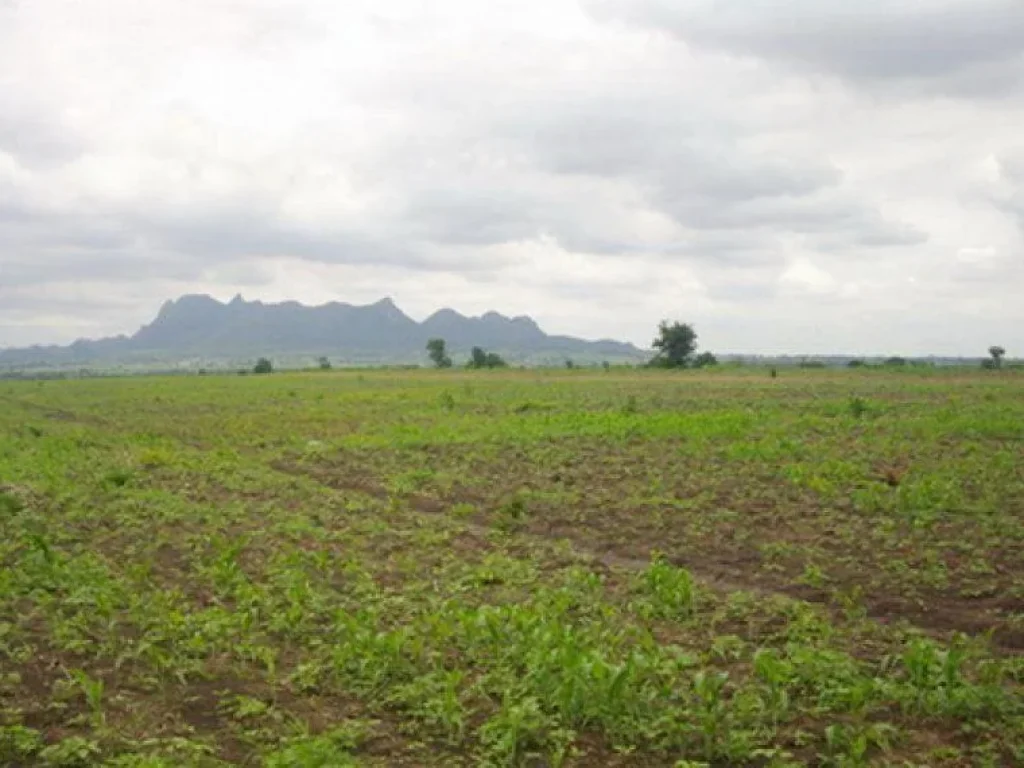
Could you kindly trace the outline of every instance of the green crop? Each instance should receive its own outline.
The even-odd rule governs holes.
[[[759,371],[397,371],[10,382],[0,392],[0,764],[48,766],[579,766],[1014,765],[1024,757],[1024,668],[1020,660],[1024,588],[1024,377],[970,371],[794,370],[774,379]]]

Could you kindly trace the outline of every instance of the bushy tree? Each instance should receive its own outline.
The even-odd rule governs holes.
[[[658,331],[658,337],[653,340],[652,345],[657,351],[650,363],[651,367],[678,368],[687,367],[697,347],[697,335],[692,326],[688,324],[676,322],[670,324],[667,320],[660,323]]]
[[[467,367],[477,369],[486,367],[487,359],[487,353],[483,348],[475,346],[471,350],[469,363],[467,363]]]
[[[998,369],[1002,367],[1002,359],[1005,355],[1005,349],[1000,346],[991,346],[989,349],[991,368]]]
[[[429,356],[435,367],[440,368],[448,368],[452,366],[452,361],[447,353],[445,340],[440,338],[433,338],[427,341],[426,347]]]
[[[330,370],[332,367],[329,359],[325,356],[319,358],[318,363],[320,370]]]
[[[488,353],[482,347],[472,347],[470,359],[467,364],[467,367],[473,369],[494,368],[507,367],[507,362],[497,354],[492,352]]]
[[[700,368],[714,366],[718,365],[718,360],[714,354],[708,351],[705,351],[696,356],[693,360],[693,367]]]
[[[273,372],[273,367],[272,363],[269,359],[260,357],[253,369],[253,374],[269,374]]]

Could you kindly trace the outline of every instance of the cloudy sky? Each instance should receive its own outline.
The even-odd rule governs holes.
[[[387,294],[416,319],[446,304],[467,313],[531,314],[550,332],[628,339],[646,346],[661,317],[694,322],[704,347],[721,351],[981,354],[992,343],[1024,356],[1024,2],[1006,0],[267,0],[0,0],[0,347],[133,332],[167,299],[187,292],[277,300],[372,302]]]

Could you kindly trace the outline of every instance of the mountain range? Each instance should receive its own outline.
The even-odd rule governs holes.
[[[165,302],[154,320],[132,335],[93,340],[79,340],[67,346],[45,346],[0,350],[0,366],[83,365],[247,360],[259,356],[281,356],[294,360],[316,356],[352,363],[424,362],[426,340],[437,337],[445,339],[455,360],[475,346],[498,352],[514,362],[549,362],[574,356],[591,360],[634,361],[645,358],[644,352],[631,344],[608,340],[588,341],[567,336],[547,335],[529,316],[508,317],[492,311],[478,317],[467,317],[451,309],[441,309],[420,323],[403,313],[389,297],[364,307],[336,302],[311,307],[292,301],[277,303],[247,301],[238,295],[227,304],[207,295],[187,295]]]

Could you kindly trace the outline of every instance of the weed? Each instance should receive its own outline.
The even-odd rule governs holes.
[[[94,728],[99,729],[105,725],[105,719],[103,711],[104,684],[102,680],[92,678],[86,673],[79,669],[72,669],[69,673],[71,679],[81,691],[85,699]]]
[[[541,709],[539,701],[531,696],[517,700],[507,696],[498,711],[480,727],[480,739],[488,759],[499,765],[517,766],[529,758],[538,758],[542,756],[547,740],[546,733],[548,722]]]
[[[115,469],[106,473],[103,478],[103,483],[109,487],[114,488],[121,488],[127,485],[132,480],[132,471],[124,469]]]
[[[41,735],[38,731],[19,725],[0,726],[0,762],[9,765],[16,765],[33,757],[43,749],[43,740]]]
[[[525,498],[520,494],[516,494],[502,503],[496,511],[497,525],[499,530],[508,532],[516,530],[525,522],[528,512],[528,508]]]
[[[13,515],[21,512],[24,508],[24,504],[21,499],[16,496],[12,493],[0,491],[0,515]]]
[[[56,768],[84,768],[94,765],[102,751],[98,743],[85,737],[73,736],[43,748],[38,754],[38,759],[41,765]]]
[[[851,416],[856,419],[859,419],[866,415],[869,411],[868,403],[862,398],[858,396],[853,396],[848,402],[848,409]]]
[[[693,578],[687,570],[673,566],[660,555],[655,555],[650,564],[638,577],[638,587],[643,597],[639,604],[642,611],[648,615],[661,618],[684,619],[692,616],[696,602],[697,593]]]

